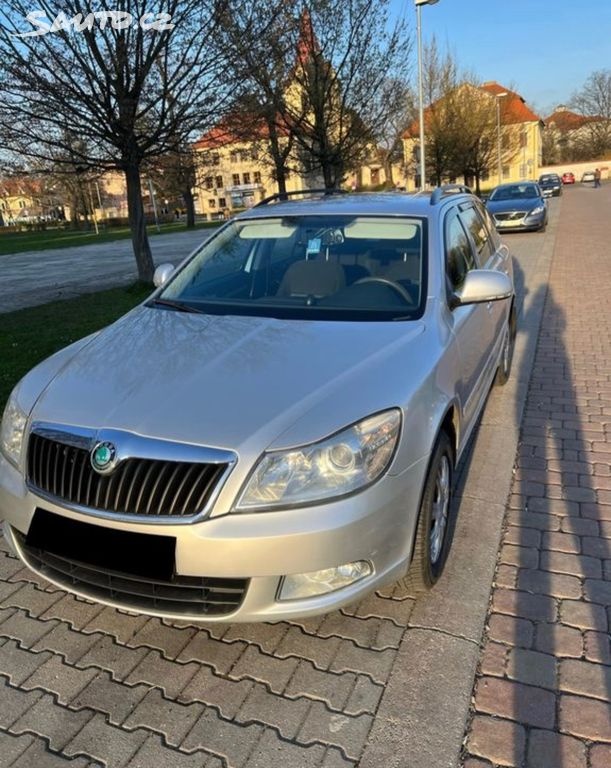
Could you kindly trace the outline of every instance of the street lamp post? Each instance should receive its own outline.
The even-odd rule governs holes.
[[[424,120],[423,89],[422,56],[421,14],[421,6],[435,4],[439,0],[414,0],[417,16],[417,39],[418,61],[418,80],[419,102],[419,130],[420,152],[420,190],[423,191],[425,187],[426,174],[425,165],[425,153]]]
[[[501,145],[501,131],[500,108],[500,99],[507,96],[508,92],[502,92],[497,94],[496,95],[496,106],[497,128],[497,152],[498,174],[498,184],[502,184],[502,168]]]

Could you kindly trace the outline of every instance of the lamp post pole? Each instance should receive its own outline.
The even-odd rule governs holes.
[[[435,4],[439,0],[414,0],[416,8],[417,20],[417,41],[418,63],[418,86],[419,108],[419,127],[420,157],[420,190],[424,191],[426,182],[425,151],[424,116],[423,89],[422,54],[421,14],[421,6]]]
[[[507,92],[503,92],[496,94],[496,106],[497,128],[497,153],[498,175],[498,184],[502,184],[502,168],[501,135],[500,105],[500,99],[507,96]]]

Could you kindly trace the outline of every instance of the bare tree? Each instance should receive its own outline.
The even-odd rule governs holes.
[[[302,115],[291,121],[286,120],[288,108],[286,102],[287,90],[295,69],[299,32],[299,26],[293,9],[283,0],[262,0],[255,4],[245,4],[238,0],[229,0],[223,18],[223,45],[232,52],[229,63],[235,80],[242,83],[244,91],[233,103],[228,122],[232,137],[256,145],[261,162],[268,160],[280,193],[286,192],[286,180],[289,173],[294,170],[293,155],[296,128]]]
[[[597,157],[602,155],[611,148],[611,70],[597,70],[590,75],[582,88],[573,95],[571,103],[573,108],[585,118],[589,118],[583,125],[576,143],[577,154],[581,156]]]
[[[142,164],[185,145],[195,129],[200,130],[217,119],[220,109],[232,93],[230,81],[223,77],[224,61],[216,46],[216,35],[222,14],[223,0],[113,0],[92,0],[87,15],[82,14],[80,0],[41,0],[39,16],[25,20],[32,7],[29,0],[5,0],[0,31],[0,73],[3,85],[0,131],[23,156],[54,164],[64,154],[84,169],[119,169],[125,174],[132,239],[140,280],[152,281],[153,264],[145,226],[140,175]],[[66,135],[81,137],[87,150],[81,152],[66,144]]]
[[[435,37],[425,48],[423,59],[423,96],[426,107],[425,112],[426,166],[429,170],[429,175],[437,185],[441,184],[443,179],[453,175],[454,171],[458,127],[455,118],[455,101],[459,83],[459,73],[455,58],[448,51],[444,54],[440,53]],[[414,119],[405,137],[416,140],[419,134],[418,122]],[[418,157],[421,148],[414,144],[414,155],[412,162],[414,169],[419,166]]]
[[[377,144],[376,150],[381,163],[384,169],[385,177],[388,186],[394,186],[393,167],[396,163],[405,166],[402,137],[417,115],[414,91],[406,80],[395,78],[390,78],[383,84],[378,96],[384,108],[384,119],[380,122],[374,137]]]
[[[285,100],[286,122],[296,128],[296,141],[303,157],[312,171],[321,173],[326,187],[333,187],[341,182],[348,171],[360,165],[386,120],[386,104],[379,94],[389,79],[405,80],[408,69],[408,58],[405,53],[409,43],[403,23],[390,24],[390,0],[301,0],[294,5],[295,12],[299,14],[300,32],[297,60],[289,90]]]

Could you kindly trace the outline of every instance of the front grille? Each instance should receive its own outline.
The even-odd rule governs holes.
[[[194,516],[204,509],[227,465],[133,458],[123,460],[110,475],[100,475],[91,467],[89,450],[33,433],[29,437],[27,465],[28,482],[31,486],[47,495],[72,504],[112,513],[132,515],[182,517]]]
[[[114,604],[124,608],[150,613],[200,618],[230,614],[238,609],[244,598],[249,583],[249,579],[197,577],[175,575],[168,580],[158,580],[127,573],[112,571],[61,555],[57,555],[26,544],[24,537],[13,531],[27,564],[36,572],[70,590],[74,590],[85,596]]]
[[[495,219],[501,221],[521,219],[524,218],[525,214],[523,211],[516,211],[518,212],[495,213],[494,216]]]

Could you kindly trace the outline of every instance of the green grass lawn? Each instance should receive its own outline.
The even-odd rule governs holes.
[[[74,299],[58,301],[35,307],[0,315],[0,414],[13,387],[24,374],[39,362],[61,348],[107,325],[147,297],[153,291],[150,286],[136,284],[128,288],[120,288],[81,296]]]
[[[108,242],[130,238],[130,230],[126,227],[105,230],[101,229],[98,236],[94,231],[75,231],[59,229],[49,229],[44,231],[12,232],[3,232],[0,227],[0,256],[8,254],[30,251],[40,251],[55,248],[62,248]],[[186,231],[187,227],[183,221],[161,224],[159,233],[154,225],[147,227],[149,236],[174,232]],[[202,228],[217,227],[219,222],[203,222],[196,222],[196,229]]]

